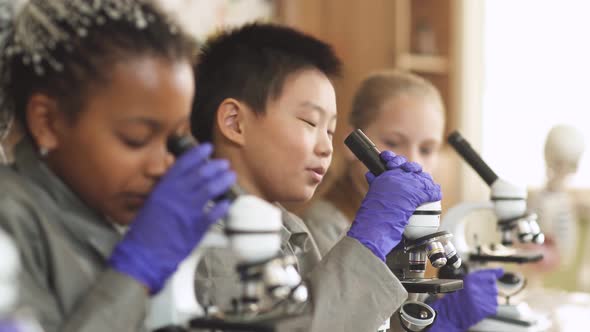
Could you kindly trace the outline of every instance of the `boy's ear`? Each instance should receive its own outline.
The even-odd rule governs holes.
[[[219,105],[217,112],[216,122],[220,132],[221,136],[235,144],[243,145],[245,140],[244,135],[244,129],[245,113],[247,110],[245,105],[237,100],[232,98],[227,98]]]
[[[59,133],[62,126],[66,125],[65,120],[66,115],[59,110],[57,103],[54,99],[44,94],[36,93],[30,97],[26,106],[26,118],[29,129],[33,139],[37,145],[39,149],[43,149],[49,152],[59,147]]]

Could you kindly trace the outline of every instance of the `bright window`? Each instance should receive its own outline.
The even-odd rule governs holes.
[[[482,144],[483,156],[502,178],[529,186],[540,187],[545,181],[545,170],[543,147],[546,134],[553,125],[561,123],[574,125],[585,134],[586,150],[576,175],[571,184],[576,187],[590,187],[590,18],[590,1],[566,0],[486,0],[485,4],[484,43],[484,70],[483,129]]]

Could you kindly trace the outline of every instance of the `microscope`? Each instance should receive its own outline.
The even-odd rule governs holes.
[[[0,297],[0,320],[1,320],[10,314],[16,305],[18,296],[18,275],[20,268],[20,264],[19,255],[12,240],[0,229],[0,251],[2,258],[0,261],[0,294],[3,294]]]
[[[224,223],[223,232],[208,232],[202,241],[187,259],[181,263],[177,271],[168,281],[164,288],[152,301],[146,324],[149,329],[158,332],[184,332],[201,330],[222,331],[304,331],[309,322],[309,317],[302,315],[281,315],[259,314],[268,312],[275,304],[288,302],[303,303],[307,301],[308,291],[296,269],[296,257],[281,254],[281,245],[280,230],[282,226],[281,211],[275,206],[255,196],[244,194],[235,186],[218,199],[229,199],[232,203]],[[232,300],[232,309],[221,312],[217,307],[197,303],[194,285],[195,271],[200,259],[207,248],[230,248],[237,256],[237,267],[242,293],[239,297]],[[172,137],[168,143],[168,150],[177,157],[198,144],[192,136]]]
[[[402,242],[387,256],[387,264],[400,281],[409,294],[408,300],[402,305],[398,313],[400,325],[406,331],[425,331],[433,324],[436,318],[436,313],[432,307],[421,301],[420,294],[430,294],[447,293],[463,289],[463,280],[451,279],[425,278],[426,260],[427,258],[436,269],[446,266],[452,269],[458,269],[461,265],[461,259],[451,240],[453,236],[449,231],[439,231],[441,208],[441,201],[424,204],[418,207],[409,220],[404,232]],[[387,170],[379,156],[380,152],[375,145],[360,129],[356,129],[345,140],[345,144],[355,155],[376,177]]]
[[[530,243],[539,245],[544,243],[544,235],[541,231],[535,214],[527,212],[527,194],[526,189],[511,184],[499,178],[493,170],[489,167],[461,134],[453,131],[448,138],[448,142],[456,151],[478,174],[491,188],[491,196],[489,201],[483,202],[466,202],[449,209],[442,222],[442,228],[455,234],[454,241],[458,254],[466,260],[466,268],[476,269],[485,264],[493,262],[522,264],[536,262],[543,258],[542,253],[517,248],[513,246],[516,241],[523,244]],[[499,305],[497,315],[486,319],[470,329],[470,331],[544,331],[546,325],[541,317],[533,313],[525,302],[515,303],[511,301],[512,297],[522,291],[527,283],[524,277],[521,273],[507,272],[498,281],[499,295],[505,299],[505,303]],[[471,213],[483,210],[491,211],[497,220],[497,228],[500,234],[500,243],[492,243],[487,245],[476,244],[473,250],[469,247],[466,237],[466,217]],[[439,277],[461,277],[455,272],[443,267],[439,272]]]
[[[21,269],[21,263],[18,251],[12,239],[0,229],[0,254],[2,258],[0,261],[0,329],[4,328],[8,331],[21,332],[42,332],[42,328],[33,316],[33,314],[25,308],[18,308],[17,306],[19,295],[19,273]]]

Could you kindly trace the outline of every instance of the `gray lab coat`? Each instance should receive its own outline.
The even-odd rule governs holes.
[[[103,218],[92,211],[72,192],[38,159],[37,154],[29,140],[25,139],[17,147],[15,153],[15,164],[11,166],[0,166],[0,227],[12,236],[20,252],[23,269],[21,277],[20,304],[33,310],[46,332],[71,332],[142,331],[148,296],[144,287],[138,282],[107,267],[107,260],[114,246],[120,239],[120,234]]]
[[[342,238],[343,238],[350,227],[351,222],[338,208],[328,201],[322,200],[316,200],[303,213],[302,218],[316,242],[321,254],[324,255]]]
[[[355,239],[345,236],[322,258],[318,247],[301,219],[283,209],[283,226],[281,232],[283,253],[293,255],[297,257],[299,271],[306,281],[310,291],[311,302],[304,306],[289,311],[298,311],[310,313],[313,318],[311,331],[374,332],[406,300],[407,294],[400,282],[382,261]],[[232,297],[238,297],[240,293],[237,274],[235,270],[236,259],[230,250],[222,248],[208,248],[198,266],[196,287],[200,303],[212,303],[224,309],[228,308]],[[216,225],[216,231],[222,231],[222,225]]]

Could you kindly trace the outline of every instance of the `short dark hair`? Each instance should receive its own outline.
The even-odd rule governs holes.
[[[200,141],[212,141],[212,135],[215,115],[220,103],[227,98],[234,98],[245,103],[257,113],[264,113],[268,101],[280,96],[287,76],[304,69],[317,69],[330,78],[340,76],[341,63],[330,45],[294,29],[273,24],[252,23],[236,29],[226,31],[206,41],[204,45],[195,70],[196,82],[196,92],[191,117],[191,125],[194,136]]]
[[[152,1],[142,0],[134,0],[148,21],[142,28],[132,21],[110,17],[108,13],[108,5],[98,9],[96,16],[103,19],[102,23],[85,27],[86,34],[76,33],[76,29],[65,17],[50,17],[51,23],[69,34],[72,38],[58,44],[49,50],[48,56],[61,64],[61,70],[56,70],[46,58],[41,61],[45,72],[40,73],[35,70],[34,66],[23,61],[23,56],[11,55],[7,48],[16,37],[15,29],[9,32],[8,40],[0,51],[0,81],[2,92],[0,96],[0,112],[13,112],[26,129],[26,106],[31,95],[41,91],[57,99],[60,109],[74,116],[84,106],[84,102],[92,85],[109,82],[109,70],[116,62],[129,60],[136,56],[149,55],[162,57],[173,61],[187,59],[192,65],[195,61],[198,50],[195,40],[183,32],[179,26],[156,7]],[[44,0],[31,0],[31,4],[43,8]],[[80,15],[75,12],[66,15]]]

